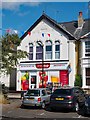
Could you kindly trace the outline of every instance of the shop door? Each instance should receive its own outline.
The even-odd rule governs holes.
[[[31,75],[30,76],[30,88],[36,88],[37,84],[36,86],[37,80],[37,76],[33,74]]]
[[[68,70],[61,70],[60,73],[60,82],[62,86],[64,85],[68,85],[69,83],[68,74]]]

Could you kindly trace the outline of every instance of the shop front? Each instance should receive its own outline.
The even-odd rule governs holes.
[[[69,79],[68,66],[68,62],[64,62],[66,63],[62,62],[57,63],[55,62],[47,63],[45,62],[42,66],[42,63],[20,63],[20,64],[17,71],[17,91],[26,90],[30,88],[38,88],[47,87],[49,83],[52,83],[54,89],[55,89],[60,86],[67,85],[69,85]]]

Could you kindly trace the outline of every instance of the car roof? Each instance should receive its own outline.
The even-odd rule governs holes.
[[[30,88],[32,89],[28,89],[31,90],[44,90],[48,88]]]
[[[63,86],[59,88],[56,89],[72,89],[77,88],[77,89],[81,87],[77,86],[73,86],[75,87],[69,86]]]

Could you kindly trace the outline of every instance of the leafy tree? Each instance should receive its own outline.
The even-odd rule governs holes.
[[[81,75],[77,74],[75,77],[74,87],[75,86],[83,87],[82,86],[82,80]]]
[[[13,69],[17,67],[18,60],[22,58],[25,58],[27,56],[27,52],[26,51],[18,50],[17,49],[17,48],[20,44],[21,40],[18,36],[17,34],[6,34],[3,36],[2,37],[0,41],[1,45],[0,43],[1,47],[2,45],[1,49],[2,47],[1,59],[2,59],[0,63],[1,63],[1,70],[7,72],[5,73],[10,74]]]

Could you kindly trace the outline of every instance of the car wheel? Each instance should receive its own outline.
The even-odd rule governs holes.
[[[45,102],[42,102],[42,106],[41,106],[44,110],[45,108]]]
[[[77,102],[75,105],[75,111],[78,112],[79,110],[79,104]]]

